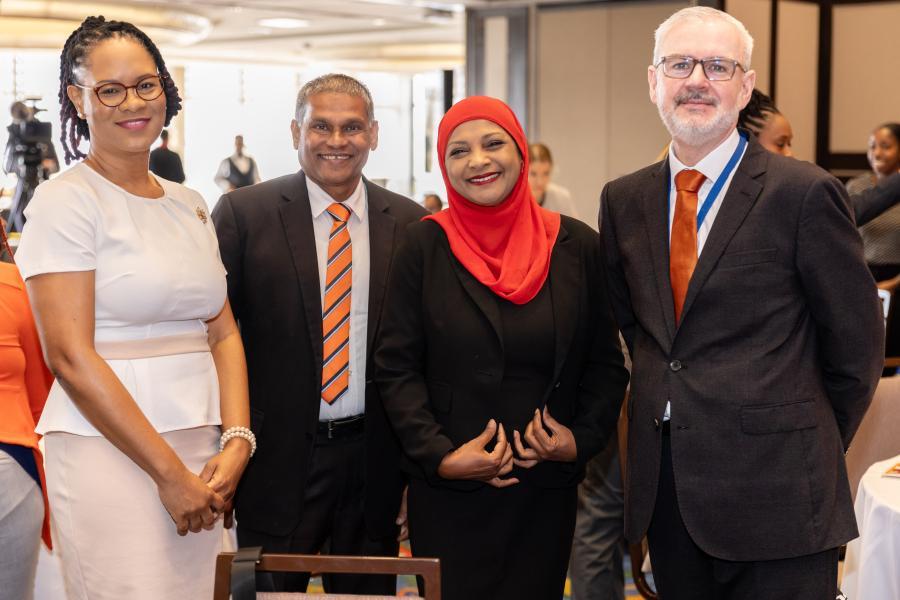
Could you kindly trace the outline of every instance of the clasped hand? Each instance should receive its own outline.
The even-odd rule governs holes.
[[[547,460],[567,462],[574,461],[577,456],[576,443],[571,430],[554,419],[545,406],[543,413],[536,409],[534,416],[527,426],[524,434],[525,446],[518,431],[514,431],[515,452],[518,456],[514,456],[513,445],[509,443],[503,426],[491,419],[482,433],[445,456],[438,468],[438,475],[446,479],[469,479],[481,481],[498,488],[508,487],[519,482],[516,477],[505,478],[515,465],[528,469],[541,461]],[[485,447],[497,436],[493,450],[488,452]],[[550,430],[551,434],[546,433],[545,427]]]

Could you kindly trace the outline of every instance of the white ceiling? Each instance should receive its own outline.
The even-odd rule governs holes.
[[[391,70],[418,70],[456,67],[464,62],[464,10],[466,6],[484,6],[493,3],[489,0],[460,0],[456,2],[436,0],[148,0],[0,0],[0,47],[57,48],[85,16],[98,14],[135,23],[149,34],[166,52],[167,57],[254,62],[302,64],[321,62],[348,69]],[[303,26],[286,29],[260,25],[261,19],[284,18],[301,20]]]

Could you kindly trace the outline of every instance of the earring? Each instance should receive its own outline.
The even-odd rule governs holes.
[[[85,115],[82,113],[78,113],[78,118],[82,120],[86,119],[85,118]]]

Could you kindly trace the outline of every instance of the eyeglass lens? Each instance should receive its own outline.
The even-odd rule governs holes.
[[[701,63],[706,77],[710,80],[729,80],[733,77],[736,67],[735,62],[725,59],[712,58],[710,59],[697,59],[690,57],[667,57],[663,59],[664,72],[667,76],[675,78],[686,78],[690,77],[697,63]]]
[[[153,76],[140,81],[134,86],[126,86],[120,83],[108,83],[97,88],[97,96],[103,104],[110,107],[114,107],[122,104],[125,100],[129,87],[133,87],[137,96],[146,101],[154,100],[162,94],[163,89],[159,76]]]

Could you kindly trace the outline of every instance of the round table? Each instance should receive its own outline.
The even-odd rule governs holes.
[[[900,600],[900,478],[881,476],[885,471],[900,461],[900,455],[893,458],[873,464],[861,479],[856,497],[855,510],[860,536],[848,544],[844,565],[841,589],[851,600]]]

